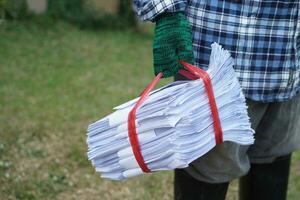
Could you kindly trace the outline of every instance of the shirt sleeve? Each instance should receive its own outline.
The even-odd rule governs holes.
[[[155,17],[165,12],[174,12],[185,11],[187,3],[187,0],[133,0],[133,3],[134,9],[138,16],[142,21],[153,21]]]

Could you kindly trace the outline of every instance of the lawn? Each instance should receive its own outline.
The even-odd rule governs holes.
[[[94,171],[86,157],[86,129],[88,124],[109,113],[113,107],[138,95],[153,77],[152,70],[151,34],[129,30],[120,32],[110,31],[93,31],[81,30],[69,24],[58,22],[49,27],[28,23],[20,23],[14,22],[1,25],[0,32],[0,199],[93,199],[110,200],[119,199],[168,200],[172,199],[172,172],[162,172],[135,178],[122,182],[103,180]],[[289,199],[294,200],[300,199],[300,151],[294,155],[289,188]],[[237,199],[237,185],[235,181],[230,188],[227,199]],[[172,80],[162,80],[162,85]]]

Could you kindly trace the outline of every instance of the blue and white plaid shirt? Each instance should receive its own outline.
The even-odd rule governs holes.
[[[211,49],[210,45],[214,42],[221,44],[224,48],[229,50],[235,59],[235,69],[246,97],[257,101],[268,102],[282,101],[290,99],[300,91],[300,0],[191,0],[134,0],[134,7],[140,19],[151,21],[157,16],[165,12],[172,12],[185,11],[193,30],[193,43],[194,53],[197,65],[202,68],[207,68]]]

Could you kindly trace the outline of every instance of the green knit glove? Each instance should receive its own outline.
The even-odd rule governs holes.
[[[188,21],[184,13],[180,12],[175,13],[166,13],[159,17],[156,21],[155,35],[153,45],[153,51],[154,71],[156,76],[160,71],[164,72],[164,77],[168,77],[173,76],[177,73],[179,69],[184,68],[179,62],[179,60],[183,60],[187,62],[192,64],[194,63],[194,59],[192,43],[192,31]]]

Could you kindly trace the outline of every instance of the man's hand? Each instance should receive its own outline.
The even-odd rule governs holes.
[[[153,47],[154,71],[156,75],[160,72],[164,72],[164,77],[174,76],[182,66],[179,62],[179,60],[183,60],[189,63],[194,64],[194,59],[192,43],[192,31],[188,21],[184,13],[180,12],[175,13],[166,13],[159,17],[156,21],[155,35]]]

